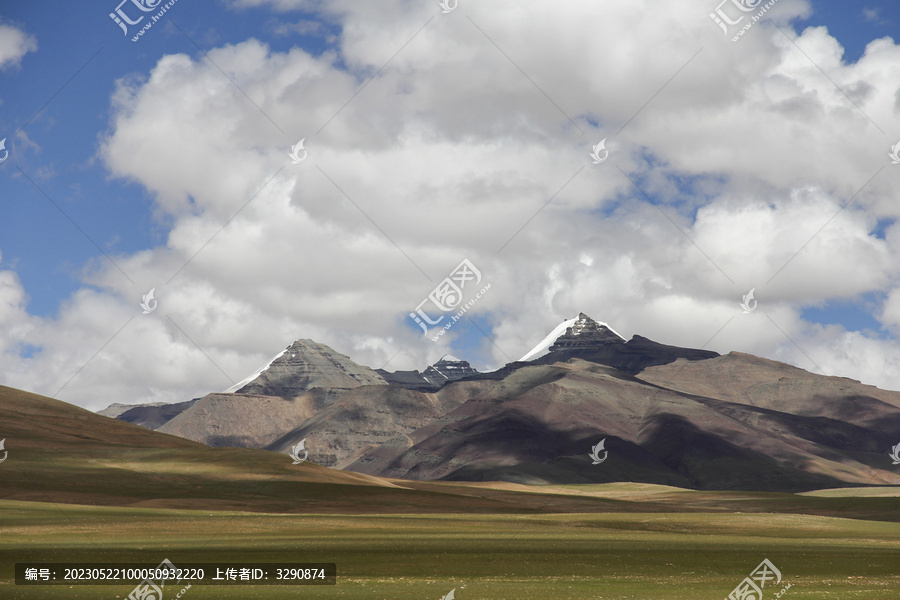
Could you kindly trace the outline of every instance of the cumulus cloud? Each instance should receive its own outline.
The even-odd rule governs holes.
[[[38,47],[37,40],[31,35],[12,25],[6,23],[0,22],[0,70],[18,67],[21,63],[21,59],[29,52],[37,51]]]
[[[422,368],[448,350],[459,329],[432,343],[407,316],[464,257],[476,264],[492,287],[470,314],[488,332],[475,367],[491,369],[522,355],[558,322],[583,310],[628,336],[638,333],[665,343],[745,351],[900,389],[900,351],[884,340],[802,321],[802,308],[881,290],[888,299],[880,318],[887,327],[900,323],[896,294],[898,238],[894,224],[879,238],[875,225],[897,217],[898,172],[888,169],[889,131],[900,131],[895,105],[900,74],[900,48],[888,38],[872,41],[858,62],[845,63],[840,45],[823,27],[794,32],[788,20],[810,10],[805,2],[781,0],[771,14],[782,30],[761,22],[734,44],[708,19],[708,1],[540,4],[526,8],[514,1],[464,6],[446,16],[427,4],[242,0],[240,7],[315,10],[342,25],[336,48],[315,56],[299,48],[279,53],[257,38],[209,50],[209,58],[169,53],[147,74],[121,79],[111,100],[113,115],[99,152],[112,177],[137,182],[152,195],[159,220],[170,225],[165,245],[113,258],[129,278],[104,262],[92,266],[81,289],[51,321],[31,318],[24,311],[24,291],[11,272],[4,272],[1,317],[28,323],[14,338],[42,348],[31,355],[5,346],[3,359],[20,387],[50,394],[96,409],[111,402],[174,401],[229,387],[297,337],[315,338],[372,367]],[[590,147],[604,137],[611,155],[605,163],[592,165]],[[759,310],[744,316],[737,303],[754,286]],[[154,287],[159,308],[145,316],[137,302]],[[307,159],[292,165],[287,151],[304,137]]]

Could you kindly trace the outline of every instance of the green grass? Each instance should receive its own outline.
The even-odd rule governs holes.
[[[785,580],[763,598],[769,600],[787,582],[792,584],[781,600],[897,600],[900,594],[900,524],[789,514],[627,513],[524,515],[287,515],[99,507],[1,501],[0,512],[0,599],[123,599],[134,586],[80,586],[24,587],[11,584],[13,566],[16,561],[117,562],[224,562],[336,562],[339,582],[334,586],[193,586],[182,598],[188,600],[315,598],[390,600],[438,599],[455,587],[457,600],[490,600],[538,598],[542,600],[611,599],[655,600],[722,599],[766,557],[782,571]]]

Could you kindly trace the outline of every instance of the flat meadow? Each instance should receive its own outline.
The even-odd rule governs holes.
[[[84,599],[113,600],[126,598],[134,586],[21,586],[11,581],[15,561],[78,562],[195,562],[218,563],[332,562],[337,564],[336,586],[253,586],[193,585],[180,596],[187,600],[316,598],[365,600],[439,600],[454,589],[455,600],[614,600],[670,600],[723,599],[766,558],[781,571],[783,581],[766,585],[763,598],[813,599],[857,600],[896,600],[900,594],[900,523],[793,514],[751,513],[429,514],[366,515],[286,514],[82,506],[0,500],[0,599]],[[182,590],[167,586],[165,600]]]

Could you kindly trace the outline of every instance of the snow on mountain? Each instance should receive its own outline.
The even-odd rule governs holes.
[[[551,345],[555,342],[557,338],[564,334],[568,328],[573,326],[578,319],[574,318],[562,322],[555,328],[540,342],[530,351],[520,358],[518,362],[525,362],[544,355],[548,352]]]
[[[344,390],[367,385],[386,385],[387,383],[377,372],[353,362],[348,356],[338,353],[326,345],[307,339],[301,339],[296,341],[270,362],[242,382],[231,387],[228,391],[243,394],[292,398],[314,388],[327,388],[333,390]]]
[[[520,358],[518,362],[524,362],[538,358],[548,353],[550,349],[559,338],[567,334],[571,336],[577,336],[586,330],[593,332],[599,327],[605,328],[617,336],[623,341],[626,339],[613,329],[606,322],[595,321],[581,312],[578,317],[564,321],[555,328],[537,345],[530,351]]]
[[[583,313],[580,313],[573,327],[572,335],[578,335],[586,329],[591,329],[599,326],[607,329],[617,336],[623,341],[627,341],[626,339],[607,324],[606,322],[596,321],[587,316]]]
[[[273,362],[285,354],[290,347],[288,346],[264,365],[252,373],[247,377],[241,381],[230,387],[222,393],[232,393],[240,389],[256,379],[260,375],[270,367]]]
[[[464,377],[478,374],[478,372],[472,368],[468,362],[461,360],[450,354],[444,354],[437,362],[426,369],[422,375],[423,379],[434,385],[440,386],[441,384],[439,377],[446,381],[455,381]]]
[[[357,374],[359,376],[353,377],[359,381],[356,385],[369,385],[374,383],[384,383],[383,376],[387,381],[402,385],[411,377],[424,380],[429,386],[440,388],[444,382],[456,380],[479,373],[467,362],[447,353],[422,373],[389,374],[379,370],[378,373],[382,374],[379,376],[370,369],[359,367],[368,373]],[[604,322],[595,321],[581,312],[580,316],[564,321],[556,327],[536,347],[519,359],[520,362],[532,360],[550,352],[555,343],[564,341],[566,346],[573,346],[573,341],[583,334],[585,336],[584,343],[591,343],[598,329],[608,329],[608,333],[600,333],[610,337],[609,333],[613,334],[624,341],[626,340]],[[308,340],[312,344],[301,344],[299,340],[275,356],[264,365],[222,393],[234,393],[255,381],[278,360],[277,369],[291,369],[290,365],[282,365],[280,360],[290,349],[292,352],[303,352],[305,347],[309,351],[314,353],[321,351],[316,349],[320,346]],[[369,371],[379,382],[369,381],[371,377],[367,377]],[[574,341],[576,346],[582,343],[580,341]],[[332,381],[331,386],[338,385]],[[559,338],[566,336],[562,341]],[[263,393],[258,391],[252,393]],[[289,357],[286,360],[290,363]]]

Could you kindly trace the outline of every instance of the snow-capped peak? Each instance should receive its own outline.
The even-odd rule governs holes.
[[[613,329],[606,322],[595,321],[581,312],[579,316],[562,322],[556,327],[540,342],[530,351],[520,358],[519,362],[529,361],[547,354],[558,338],[566,334],[571,327],[571,336],[576,336],[580,335],[587,329],[594,330],[593,324],[606,328],[622,340],[626,341],[624,337]]]
[[[604,327],[613,333],[624,341],[628,341],[605,322],[595,321],[583,313],[580,313],[578,318],[574,319],[574,323],[572,326],[572,335],[580,335],[590,323],[595,323],[600,326]]]

